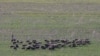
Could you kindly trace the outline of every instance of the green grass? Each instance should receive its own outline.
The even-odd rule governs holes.
[[[26,50],[28,51],[19,49],[16,51],[14,50],[9,48],[9,44],[6,44],[6,45],[2,42],[0,42],[0,55],[5,56],[100,56],[100,52],[99,54],[100,50],[100,46],[99,42],[94,42],[90,45],[81,47],[73,48],[71,48],[67,47],[69,48],[56,49],[55,51],[45,50],[40,50],[42,49],[38,50],[30,51]],[[97,45],[98,45],[98,46],[97,47]]]
[[[0,2],[28,2],[41,3],[100,3],[100,0],[73,0],[75,1],[71,0],[0,0]]]
[[[9,15],[2,15],[0,19],[0,55],[5,56],[100,56],[100,44],[98,43],[100,43],[99,39],[100,41],[99,35],[100,37],[100,29],[99,31],[100,27],[100,18],[99,14],[95,13],[77,13],[73,15],[72,13],[60,14],[48,14],[42,13],[44,14],[40,13],[39,14],[33,13],[19,13],[16,15],[17,14]],[[14,50],[9,48],[10,43],[11,33],[13,33],[17,39],[25,40],[28,39],[35,39],[43,41],[41,40],[46,39],[62,39],[66,38],[70,39],[79,38],[90,38],[90,39],[92,42],[92,44],[88,46],[81,47],[75,48],[64,48],[53,51],[43,50],[30,51],[26,51],[18,49],[19,50],[15,51]]]
[[[0,20],[2,21],[0,22],[2,25],[0,27],[3,28],[10,28],[17,29],[21,28],[19,29],[24,28],[30,28],[28,27],[33,28],[74,28],[74,29],[78,27],[78,28],[91,29],[89,28],[94,29],[99,29],[100,28],[99,24],[100,26],[100,19],[98,18],[100,18],[99,14],[86,14],[82,13],[84,14],[79,14],[75,13],[73,17],[73,14],[47,14],[43,13],[42,15],[42,13],[38,14],[32,13],[28,14],[26,13],[22,14],[24,13],[19,13],[19,16],[14,16],[16,17],[11,16],[13,17],[7,16],[6,17],[4,16],[5,19],[1,18]]]

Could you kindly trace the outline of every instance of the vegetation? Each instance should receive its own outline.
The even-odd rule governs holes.
[[[100,33],[99,35],[100,29],[99,31],[100,25],[99,27],[100,23],[99,24],[100,20],[100,16],[95,14],[88,14],[90,15],[84,14],[76,14],[73,16],[72,16],[73,14],[34,14],[20,13],[20,14],[16,16],[10,15],[5,15],[1,16],[0,23],[0,27],[1,31],[0,29],[1,34],[0,35],[1,35],[0,40],[0,55],[5,56],[34,56],[32,55],[37,56],[79,56],[77,55],[82,56],[100,56],[99,51],[100,53],[100,49],[99,45],[100,46],[99,42],[100,38],[99,37]],[[70,39],[81,38],[89,38],[92,42],[92,44],[88,46],[79,47],[75,48],[63,48],[59,50],[60,49],[53,51],[43,50],[29,51],[20,50],[20,49],[16,51],[12,49],[10,49],[9,45],[11,44],[10,41],[11,37],[11,33],[13,33],[17,39],[25,40],[26,39],[35,39],[39,40],[48,39],[62,39],[66,38]]]
[[[69,0],[0,0],[0,2],[28,2],[41,3],[100,3],[100,0],[73,0],[75,1]]]
[[[73,0],[75,1],[69,0],[0,0],[1,7],[0,14],[0,55],[3,56],[100,56],[100,23],[100,19],[99,6],[100,0]],[[11,42],[10,42],[12,33],[17,38],[15,39],[24,40],[22,41],[29,39],[34,39],[40,41],[44,40],[45,39],[64,39],[66,38],[71,40],[76,38],[81,39],[89,38],[92,43],[90,44],[92,45],[82,46],[83,47],[70,48],[70,47],[58,49],[53,51],[47,50],[37,50],[33,51],[27,50],[27,51],[19,49],[18,50],[14,50],[10,48]],[[69,9],[68,10],[63,6],[64,7],[66,12],[64,13],[59,13],[59,11],[62,12],[63,10],[58,10],[58,13],[47,13],[50,12],[51,11],[53,12],[55,9],[55,8],[52,7],[52,5],[50,6],[54,9],[51,10],[38,10],[41,6],[40,7],[38,6],[42,4],[40,3],[54,3],[53,6],[56,3],[69,3],[69,5],[70,5],[76,3],[75,8],[77,9],[75,10],[74,9],[73,10],[74,6],[71,9],[68,5]],[[28,2],[38,3],[39,5],[34,9],[35,4],[32,8],[28,7],[31,9],[27,9],[27,6],[30,6],[30,3],[28,3],[25,9],[23,3],[22,6],[17,5],[16,6],[17,2]],[[14,6],[11,6],[14,4],[5,4],[7,3],[1,4],[4,2],[15,2]],[[40,13],[36,13],[26,10],[30,10],[33,9],[32,11],[40,12]],[[47,8],[50,4],[49,4],[44,8]],[[79,6],[81,3],[83,3],[83,5]],[[88,7],[89,7],[89,9],[85,9]],[[41,13],[42,12],[46,12],[46,13]],[[86,5],[84,4],[86,3],[88,4]],[[76,10],[78,9],[80,10],[78,11]],[[92,4],[89,4],[87,3],[91,3]],[[22,4],[20,3],[19,3],[20,5]],[[45,6],[43,5],[42,5],[43,7]],[[59,6],[56,8],[59,8]],[[79,7],[77,8],[76,8],[77,6]],[[23,10],[24,7],[25,10]],[[72,9],[72,10],[71,11],[69,10]],[[19,9],[20,7],[21,9]],[[78,3],[80,4],[77,4]],[[94,4],[96,5],[93,5]],[[90,6],[87,6],[88,5]],[[80,9],[81,8],[83,9]],[[76,13],[73,13],[74,12]]]

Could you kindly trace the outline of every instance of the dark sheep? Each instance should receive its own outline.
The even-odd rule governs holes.
[[[51,41],[47,40],[43,40],[47,43],[49,43]]]
[[[17,47],[12,48],[15,50],[17,50]]]
[[[46,46],[41,46],[41,49],[46,49]]]
[[[90,39],[85,39],[86,44],[91,44],[89,40]]]
[[[68,39],[60,40],[59,39],[53,40],[55,39],[49,40],[44,40],[43,44],[42,42],[38,42],[37,40],[31,40],[33,41],[28,40],[24,43],[23,41],[20,41],[14,38],[13,34],[12,37],[11,41],[12,45],[9,47],[11,48],[15,50],[16,50],[21,47],[21,49],[26,50],[39,50],[40,48],[44,50],[46,49],[50,50],[54,50],[62,48],[69,47],[73,48],[76,47],[83,46],[91,44],[90,40],[88,39],[75,39],[71,41],[67,40]]]
[[[27,46],[26,49],[27,50],[31,50],[33,48],[31,46]]]
[[[19,45],[17,44],[14,46],[17,48],[19,48]]]
[[[55,46],[51,45],[53,46],[49,46],[49,50],[55,50]]]
[[[17,42],[12,42],[13,44],[17,44]]]
[[[15,46],[11,45],[10,48],[13,48]]]

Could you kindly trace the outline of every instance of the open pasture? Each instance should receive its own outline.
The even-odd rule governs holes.
[[[21,13],[19,14],[8,15],[6,14],[7,15],[2,15],[0,19],[0,48],[1,52],[0,50],[0,55],[5,56],[34,56],[32,55],[37,56],[79,56],[77,55],[84,56],[99,56],[100,54],[99,55],[100,49],[100,36],[99,38],[100,34],[100,29],[99,31],[100,25],[99,27],[100,23],[99,24],[100,20],[99,18],[100,18],[99,14],[88,14],[82,13],[84,14],[78,13],[73,16],[73,13],[67,14],[52,14],[38,13],[40,14],[36,13],[31,14],[33,13],[28,14],[30,13]],[[43,50],[39,49],[41,50],[30,51],[26,51],[18,49],[17,51],[14,50],[9,47],[11,45],[10,41],[11,37],[12,32],[16,38],[20,40],[33,39],[39,40],[41,41],[45,39],[63,39],[67,38],[70,39],[81,38],[79,39],[89,38],[91,40],[92,44],[88,46],[79,47],[75,48],[64,48],[53,51],[45,50]]]
[[[100,3],[100,0],[0,0],[0,2],[28,2],[41,3]]]
[[[91,0],[91,3],[88,4],[89,0],[83,0],[87,3],[85,5],[81,0],[82,4],[77,2],[79,0],[75,0],[77,4],[73,3],[74,1],[70,4],[60,4],[60,1],[62,2],[65,0],[62,0],[58,1],[56,5],[51,3],[48,4],[48,1],[44,0],[42,0],[39,2],[39,0],[31,0],[34,2],[36,2],[36,4],[30,3],[2,3],[6,1],[4,0],[0,0],[1,4],[0,2],[0,55],[3,56],[100,56],[100,12],[99,0]],[[15,38],[21,40],[26,41],[24,40],[31,39],[29,40],[34,39],[40,41],[44,40],[45,39],[49,39],[47,40],[54,39],[67,39],[71,40],[76,38],[81,39],[89,38],[91,42],[91,45],[84,46],[80,47],[72,48],[66,47],[68,48],[63,48],[52,51],[48,50],[37,50],[33,51],[27,50],[27,51],[19,49],[17,50],[16,51],[10,48],[11,42],[10,42],[12,33],[13,35],[14,33]],[[12,1],[13,2],[19,2],[19,0],[9,0],[8,2]],[[52,2],[54,2],[54,0],[49,0]],[[65,1],[70,1],[68,3],[72,2],[71,1],[67,0]],[[68,5],[69,6],[64,6],[64,5]],[[30,0],[26,0],[29,1],[30,1]],[[38,1],[39,3],[37,4]],[[96,4],[97,3],[99,4]]]

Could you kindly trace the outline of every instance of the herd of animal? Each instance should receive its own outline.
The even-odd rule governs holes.
[[[46,50],[46,49],[50,50],[54,50],[67,47],[76,48],[74,47],[79,47],[91,44],[89,39],[76,39],[69,41],[71,40],[66,39],[62,40],[58,39],[54,40],[55,39],[49,40],[45,40],[42,42],[35,40],[27,40],[23,42],[24,41],[20,41],[14,38],[13,34],[12,36],[10,49],[11,48],[15,50],[17,50],[19,48],[23,50],[36,50],[41,49]]]

